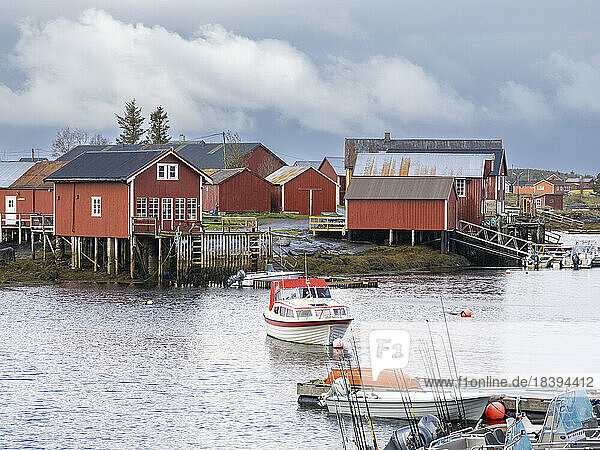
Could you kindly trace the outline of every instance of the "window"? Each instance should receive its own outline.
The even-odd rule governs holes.
[[[174,164],[159,163],[157,166],[157,180],[178,180],[178,164]]]
[[[536,199],[535,201],[536,207],[540,207],[541,205],[541,199]]]
[[[154,218],[158,218],[159,216],[159,199],[157,198],[151,198],[149,199],[148,210],[149,216],[147,217]]]
[[[178,198],[176,199],[175,200],[175,220],[181,221],[185,220],[185,199],[183,198]]]
[[[197,220],[197,199],[195,198],[188,198],[187,208],[188,218],[189,221],[193,221]]]
[[[162,220],[172,220],[172,199],[170,198],[163,198],[162,201]]]
[[[537,188],[537,190],[543,190],[544,188],[544,186],[542,185],[538,185]]]
[[[277,306],[275,307],[274,308],[274,314],[279,314],[279,307]]]
[[[307,318],[312,317],[312,313],[310,309],[305,309],[307,310],[297,310],[297,317],[300,318]]]
[[[458,196],[461,197],[465,197],[466,195],[466,180],[464,179],[456,179],[456,191]]]
[[[91,197],[91,216],[96,217],[101,217],[101,197]]]
[[[139,217],[147,217],[148,212],[147,205],[147,198],[144,198],[138,197],[136,201],[136,216]]]
[[[343,308],[335,308],[333,309],[334,313],[334,316],[344,316],[346,315],[346,311],[345,308],[341,307]]]

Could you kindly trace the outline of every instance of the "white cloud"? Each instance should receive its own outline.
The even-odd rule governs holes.
[[[514,81],[509,81],[500,85],[499,92],[501,97],[504,102],[504,109],[501,113],[507,121],[525,121],[533,124],[550,120],[553,116],[552,111],[545,97],[540,93]]]
[[[474,106],[421,67],[400,56],[376,56],[356,63],[334,57],[329,65],[317,66],[308,56],[285,41],[269,39],[253,40],[233,33],[217,25],[203,26],[191,40],[162,28],[124,23],[101,11],[87,10],[78,20],[58,19],[40,25],[30,21],[20,24],[20,37],[10,61],[25,74],[26,81],[19,91],[0,84],[0,123],[12,125],[78,126],[93,129],[107,129],[115,126],[114,113],[122,111],[124,102],[135,96],[147,115],[158,103],[166,107],[173,127],[178,129],[203,130],[228,128],[240,130],[251,128],[254,115],[264,110],[272,111],[309,129],[342,133],[372,132],[390,124],[431,123],[461,124],[473,120]]]
[[[547,72],[551,78],[555,80],[557,84],[556,100],[558,104],[567,109],[579,112],[596,114],[600,113],[600,56],[593,57],[588,60],[580,60],[578,61],[560,53],[553,53],[541,65]]]

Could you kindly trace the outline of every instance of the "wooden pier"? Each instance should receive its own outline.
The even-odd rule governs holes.
[[[314,235],[318,232],[335,232],[340,233],[345,236],[346,232],[346,221],[345,217],[333,216],[309,216],[309,229]]]

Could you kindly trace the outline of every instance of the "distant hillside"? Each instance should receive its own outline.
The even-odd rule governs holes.
[[[527,181],[536,182],[540,180],[544,179],[553,174],[556,174],[562,178],[563,180],[569,177],[579,176],[580,174],[573,172],[566,173],[557,171],[538,169],[516,168],[508,169],[508,182],[514,183],[519,175],[519,182]]]

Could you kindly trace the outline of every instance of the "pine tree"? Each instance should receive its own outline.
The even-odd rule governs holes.
[[[119,127],[123,130],[117,138],[117,144],[136,144],[141,140],[146,131],[143,128],[144,117],[142,117],[141,108],[136,106],[135,98],[125,104],[125,114],[122,116],[115,114]]]
[[[150,120],[149,135],[148,139],[151,143],[160,144],[168,143],[172,138],[168,135],[169,125],[169,120],[165,111],[162,106],[158,106],[156,110],[150,114]]]

